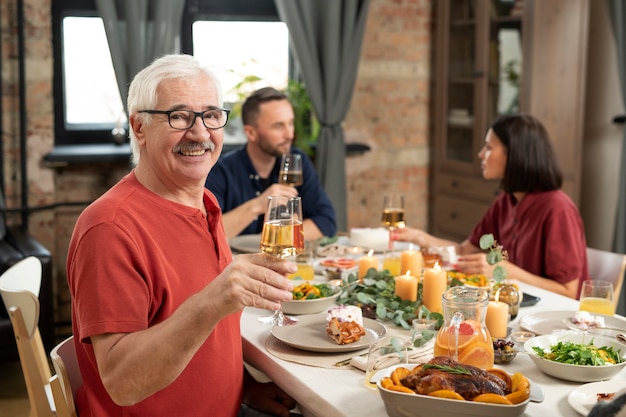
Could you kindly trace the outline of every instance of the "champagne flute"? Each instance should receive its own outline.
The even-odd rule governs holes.
[[[381,221],[382,226],[387,228],[390,232],[389,245],[389,251],[392,251],[393,247],[393,233],[395,229],[405,227],[405,223],[404,216],[405,212],[404,205],[404,196],[400,193],[388,193],[384,195],[382,216]]]
[[[268,199],[268,205],[265,215],[260,247],[261,251],[269,255],[285,259],[291,257],[295,258],[298,255],[304,253],[304,236],[302,220],[302,214],[301,197],[296,197],[270,196]],[[284,315],[280,307],[273,315],[259,318],[259,321],[268,324],[279,326],[283,326],[294,324],[298,320]]]
[[[303,176],[301,155],[299,154],[288,153],[282,155],[278,181],[279,183],[289,185],[295,187],[301,186],[303,183]]]

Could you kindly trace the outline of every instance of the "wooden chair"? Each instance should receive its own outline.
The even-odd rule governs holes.
[[[626,266],[626,255],[592,248],[587,248],[587,254],[589,275],[592,280],[599,280],[608,281],[613,284],[614,292],[614,305],[616,310],[620,299]]]
[[[57,417],[77,417],[77,414],[74,401],[78,389],[82,384],[82,378],[78,364],[74,342],[74,337],[71,336],[58,344],[51,352],[50,355],[56,374],[50,378],[50,383],[52,391],[57,408]]]
[[[42,273],[42,264],[38,258],[31,256],[20,261],[4,272],[0,277],[0,294],[9,313],[17,345],[29,399],[30,407],[30,417],[43,417],[54,416],[56,411],[49,384],[51,373],[46,354],[42,341],[38,326],[40,307],[38,297],[41,285]]]

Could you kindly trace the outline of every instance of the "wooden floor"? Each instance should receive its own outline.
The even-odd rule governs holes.
[[[1,372],[0,370],[0,416],[23,417],[28,417],[30,408],[26,389],[21,367],[19,361],[0,363]]]

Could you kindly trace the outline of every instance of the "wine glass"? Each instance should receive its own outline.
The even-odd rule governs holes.
[[[389,251],[393,251],[393,233],[395,229],[405,227],[405,223],[404,216],[405,212],[404,205],[404,196],[400,193],[388,193],[384,195],[383,204],[383,209],[381,221],[382,226],[387,228],[390,232],[389,245]]]
[[[278,181],[279,183],[289,185],[295,187],[301,186],[303,183],[303,176],[301,155],[299,154],[288,153],[282,155]]]
[[[261,251],[269,255],[284,259],[296,256],[304,252],[304,236],[302,220],[302,214],[301,197],[296,197],[270,196],[268,199],[268,206],[265,214],[260,246]],[[298,320],[284,315],[280,307],[273,315],[259,318],[259,321],[268,324],[279,326],[283,326],[294,324]]]

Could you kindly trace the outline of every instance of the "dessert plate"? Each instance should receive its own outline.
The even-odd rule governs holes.
[[[311,316],[300,316],[297,324],[282,327],[278,326],[274,326],[271,331],[272,335],[284,343],[292,347],[303,350],[317,352],[346,352],[359,350],[368,347],[370,343],[382,337],[387,333],[387,329],[383,324],[371,319],[363,318],[363,322],[366,335],[354,343],[339,345],[332,341],[326,333],[326,315],[313,315]]]
[[[537,335],[544,335],[553,333],[556,331],[566,331],[572,329],[565,322],[574,317],[577,311],[568,310],[570,311],[543,311],[522,316],[519,323],[520,327],[525,330],[535,333]],[[609,328],[626,329],[626,318],[615,316],[603,316],[605,320],[605,326]],[[592,331],[587,330],[591,333],[595,333],[603,329],[595,329]],[[614,336],[615,331],[612,332]]]
[[[568,396],[568,402],[573,409],[583,416],[587,416],[592,408],[597,404],[597,394],[604,393],[615,393],[620,391],[626,389],[626,381],[619,381],[613,380],[611,381],[603,381],[588,383],[580,386],[572,391]]]

